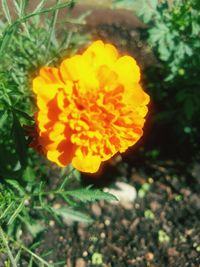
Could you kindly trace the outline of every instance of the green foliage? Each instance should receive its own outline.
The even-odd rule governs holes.
[[[70,220],[80,222],[89,223],[93,222],[93,221],[90,216],[87,215],[79,211],[74,210],[74,209],[63,207],[64,208],[54,209],[53,208],[53,212],[57,215],[59,216],[64,220]]]
[[[145,77],[146,87],[150,92],[156,107],[156,113],[154,120],[157,129],[163,128],[165,133],[169,128],[168,135],[171,138],[167,142],[171,142],[173,146],[179,144],[181,148],[184,143],[191,152],[199,151],[199,140],[198,133],[200,129],[200,123],[199,119],[200,115],[200,82],[199,78],[200,72],[200,44],[199,40],[200,32],[200,4],[199,0],[175,0],[171,1],[145,0],[136,0],[132,1],[124,0],[114,0],[114,4],[131,8],[148,27],[142,31],[142,35],[152,49],[158,61],[157,66],[153,66],[146,70]]]
[[[186,1],[182,0],[170,1],[163,1],[160,3],[154,0],[151,5],[147,3],[151,2],[146,0],[146,7],[140,10],[139,14],[149,26],[148,32],[150,45],[154,48],[160,60],[166,62],[166,64],[168,71],[166,79],[170,81],[180,76],[190,75],[197,80],[197,70],[195,71],[195,68],[199,62],[199,57],[193,57],[199,52],[200,46],[198,39],[200,31],[200,17],[199,13],[200,9],[200,5],[199,1],[193,0]],[[146,14],[150,14],[148,19],[145,19]],[[148,6],[150,5],[152,12],[149,12]],[[168,3],[172,2],[171,5]],[[194,72],[191,73],[192,69]]]
[[[33,126],[33,116],[35,109],[31,87],[31,82],[33,77],[41,66],[52,64],[56,65],[63,57],[70,53],[72,49],[76,49],[86,40],[84,36],[80,37],[71,30],[63,30],[62,36],[59,36],[57,32],[62,29],[62,25],[57,26],[57,11],[62,8],[71,6],[74,1],[67,1],[64,3],[58,3],[48,8],[44,7],[45,1],[41,1],[34,11],[27,13],[25,9],[27,1],[21,1],[25,4],[19,4],[15,0],[15,6],[17,11],[18,17],[12,24],[4,22],[0,22],[0,54],[1,58],[0,69],[0,134],[0,175],[7,177],[17,166],[17,170],[23,170],[26,164],[27,153],[26,149],[28,141],[25,136],[23,125]],[[3,3],[5,16],[8,21],[9,9],[5,0]]]
[[[180,143],[182,146],[183,142],[190,143],[194,148],[198,149],[198,138],[200,109],[200,93],[199,89],[200,85],[199,79],[200,71],[199,67],[200,61],[200,45],[199,41],[200,29],[200,2],[196,0],[182,1],[178,0],[173,2],[170,6],[167,1],[165,1],[156,5],[153,13],[148,22],[149,27],[148,32],[148,39],[149,43],[154,50],[156,55],[162,63],[164,67],[162,71],[164,80],[165,94],[161,99],[163,106],[160,116],[161,120],[165,121],[165,117],[166,111],[172,111],[165,123],[170,123],[175,130],[177,137],[179,136]],[[172,123],[173,117],[176,117],[176,122]],[[159,96],[163,88],[161,83]]]
[[[12,215],[16,209],[17,205],[18,205],[18,201],[14,201],[16,200],[15,196],[14,191],[7,188],[2,184],[0,184],[0,222],[2,223],[8,220]]]
[[[52,175],[49,168],[38,154],[28,147],[30,140],[26,132],[34,127],[34,114],[36,110],[31,87],[31,82],[41,66],[53,64],[55,66],[66,56],[71,54],[84,44],[88,37],[74,33],[73,29],[66,29],[66,24],[58,21],[58,10],[72,7],[75,2],[71,0],[65,1],[56,0],[53,6],[46,6],[47,0],[41,0],[35,10],[28,12],[27,8],[29,1],[25,0],[20,1],[14,0],[13,4],[17,17],[16,21],[10,16],[10,8],[7,1],[1,0],[4,17],[0,22],[0,148],[0,251],[8,256],[4,266],[22,266],[22,261],[28,266],[53,266],[35,252],[37,245],[41,243],[40,234],[48,227],[50,217],[60,224],[67,220],[80,221],[91,223],[93,218],[83,212],[83,203],[99,200],[113,200],[114,196],[96,189],[89,188],[73,189],[70,182],[80,180],[80,173],[69,166],[61,171],[57,170],[55,176],[61,174],[56,179],[61,182],[55,184],[52,191],[47,181]],[[32,236],[28,244],[23,237],[27,235]],[[80,24],[84,19],[84,15],[77,20]],[[56,209],[57,204],[62,205]],[[62,29],[62,35],[58,34]]]
[[[90,188],[84,189],[79,189],[65,192],[67,193],[65,194],[74,198],[76,198],[85,203],[86,202],[93,202],[98,200],[102,200],[102,199],[110,201],[117,200],[117,198],[112,195],[108,194],[97,189],[95,190],[91,190]]]
[[[21,257],[27,253],[33,256],[33,261],[37,263],[45,262],[44,260],[23,244],[23,243],[19,236],[18,231],[29,232],[36,241],[39,234],[45,230],[48,222],[48,218],[52,217],[60,224],[64,221],[79,221],[87,223],[91,223],[93,221],[91,217],[79,210],[82,202],[84,203],[88,201],[103,200],[107,200],[107,201],[115,199],[114,196],[96,189],[96,190],[89,188],[84,189],[68,190],[68,186],[65,180],[65,184],[64,186],[62,180],[60,185],[57,185],[56,189],[52,191],[46,190],[45,184],[41,182],[39,186],[36,182],[30,187],[29,183],[24,184],[23,188],[19,182],[15,180],[7,179],[0,186],[0,227],[2,224],[6,232],[1,229],[3,235],[6,236],[6,240],[7,245],[10,244],[12,255],[15,255],[17,250],[22,250]],[[57,208],[54,204],[63,201],[64,205]],[[25,171],[26,175],[30,176],[29,169]],[[5,252],[5,246],[3,246],[1,250]],[[70,179],[68,175],[64,180]],[[48,196],[51,196],[51,201],[49,201]],[[80,199],[79,203],[74,199]],[[0,236],[0,240],[2,240],[2,236]],[[8,253],[7,248],[5,253]]]
[[[155,216],[153,212],[149,209],[147,209],[146,211],[145,209],[144,216],[145,218],[150,220],[154,220],[155,218]]]
[[[102,266],[103,264],[103,255],[97,252],[94,252],[92,255],[92,259],[91,260],[93,265]]]
[[[158,235],[158,241],[161,243],[168,243],[170,240],[170,238],[165,231],[161,230],[159,230]]]

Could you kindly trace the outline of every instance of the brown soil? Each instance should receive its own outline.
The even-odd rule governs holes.
[[[200,234],[200,215],[199,211],[200,205],[200,199],[198,193],[200,189],[199,176],[199,164],[193,167],[192,176],[186,169],[182,172],[184,168],[181,163],[175,164],[169,161],[153,163],[146,162],[135,168],[131,167],[133,163],[121,162],[115,167],[118,172],[118,178],[113,180],[123,181],[136,187],[139,193],[144,184],[149,184],[150,188],[141,199],[139,196],[134,203],[130,204],[122,203],[117,205],[103,202],[80,208],[90,214],[94,218],[94,223],[90,225],[79,223],[72,224],[61,227],[55,222],[44,235],[44,241],[39,251],[51,251],[48,259],[54,261],[63,260],[67,263],[67,267],[100,266],[125,267],[133,266],[136,267],[148,266],[155,267],[182,267],[186,266],[197,267],[200,262],[199,246]],[[94,264],[96,254],[102,259],[102,265]],[[164,232],[165,237],[161,238]],[[111,172],[108,175],[113,176]]]

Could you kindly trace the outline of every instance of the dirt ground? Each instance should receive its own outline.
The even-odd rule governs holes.
[[[106,178],[107,187],[115,188],[115,182],[118,181],[134,186],[137,190],[137,199],[133,202],[128,202],[124,199],[118,203],[108,203],[102,202],[83,207],[82,209],[90,214],[95,221],[89,225],[81,223],[69,224],[62,227],[51,219],[49,229],[44,235],[44,240],[42,245],[39,250],[51,252],[48,258],[52,262],[63,260],[67,263],[61,266],[74,267],[99,266],[126,267],[130,266],[139,267],[145,266],[158,267],[182,267],[186,266],[197,267],[200,263],[200,225],[199,221],[200,217],[200,198],[198,194],[200,187],[199,179],[200,171],[200,165],[196,164],[191,168],[186,169],[182,163],[173,163],[172,161],[150,162],[131,163],[130,159],[125,159],[115,166],[116,177],[109,182],[106,176],[113,175],[112,167],[108,166],[100,179],[103,184],[102,179]],[[87,177],[83,177],[83,183],[90,183]],[[99,187],[98,177],[94,181]]]

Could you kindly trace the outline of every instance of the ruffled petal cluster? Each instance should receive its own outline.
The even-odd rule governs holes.
[[[140,70],[134,58],[127,56],[119,56],[118,52],[114,46],[109,44],[105,44],[101,41],[96,41],[90,45],[84,53],[73,56],[64,60],[61,64],[59,68],[47,67],[42,67],[39,74],[33,81],[33,90],[36,95],[38,111],[36,116],[36,120],[39,137],[39,143],[48,159],[60,166],[65,166],[70,163],[80,171],[85,172],[94,173],[99,169],[101,162],[106,161],[118,152],[124,152],[129,147],[135,144],[143,134],[144,118],[148,110],[147,105],[149,101],[149,96],[144,92],[139,83],[140,79]]]

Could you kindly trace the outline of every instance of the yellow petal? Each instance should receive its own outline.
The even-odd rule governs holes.
[[[73,81],[76,82],[81,81],[81,84],[83,84],[84,88],[89,89],[94,88],[92,89],[98,88],[99,84],[94,72],[91,67],[85,59],[81,55],[77,55],[65,60],[61,63],[60,69],[62,77],[65,82],[69,81]]]
[[[44,112],[40,111],[39,110],[37,117],[38,127],[40,131],[40,133],[45,132],[46,130],[45,126],[49,121],[48,114]]]
[[[60,162],[59,159],[58,159],[61,154],[59,151],[55,150],[49,150],[47,153],[47,158],[51,161],[55,163],[59,166],[62,167],[66,166]]]
[[[59,69],[51,67],[44,67],[40,69],[40,74],[39,76],[43,79],[45,83],[62,83],[61,77],[59,71]]]
[[[72,165],[77,169],[82,172],[93,173],[97,172],[100,166],[101,162],[100,156],[92,155],[83,155],[83,154],[80,149],[77,149],[75,156],[72,160]]]
[[[40,102],[40,98],[44,103],[48,103],[50,100],[54,98],[58,90],[61,86],[60,84],[48,84],[44,83],[44,82],[41,77],[38,77],[33,80],[33,90],[36,95],[37,95],[38,99],[39,100],[36,100]],[[42,103],[43,102],[39,103],[42,107]]]
[[[141,86],[137,83],[131,83],[133,84],[128,84],[124,86],[123,102],[124,102],[126,106],[130,106],[134,107],[147,105],[149,102],[149,97],[143,90]]]
[[[100,66],[97,73],[99,81],[100,81],[100,85],[103,87],[106,87],[106,85],[108,89],[115,88],[117,85],[117,80],[118,76],[117,75],[114,71],[110,70],[110,69],[107,65],[103,65],[101,66]]]
[[[124,57],[120,57],[116,62],[113,68],[113,70],[117,73],[119,78],[119,82],[124,85],[125,84],[138,83],[140,79],[140,71],[138,66],[136,62],[132,57],[128,56],[122,56]]]
[[[58,122],[55,123],[53,127],[53,128],[49,134],[49,136],[50,140],[54,141],[58,141],[59,137],[59,135],[60,137],[62,133],[63,134],[65,129],[65,125],[62,123],[58,121]],[[62,141],[63,136],[61,139]]]
[[[103,65],[107,65],[110,66],[114,64],[118,57],[118,53],[116,49],[113,45],[109,44],[106,44],[106,45],[101,41],[99,40],[91,44],[83,54],[83,56],[92,64],[94,68],[98,69],[99,67]]]

